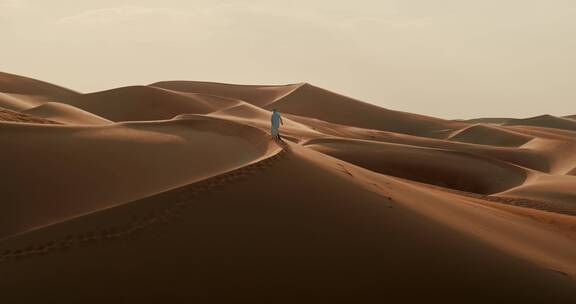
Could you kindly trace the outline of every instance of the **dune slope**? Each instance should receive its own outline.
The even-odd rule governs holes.
[[[62,98],[77,95],[78,93],[74,91],[42,81],[12,74],[0,72],[0,92],[27,95],[48,96],[54,98]]]
[[[271,111],[266,110],[245,102],[242,102],[237,105],[210,113],[209,115],[243,123],[259,128],[266,132],[270,132],[270,119]],[[322,133],[318,132],[306,125],[294,121],[287,117],[283,117],[282,134],[284,137],[296,142],[308,138],[316,138],[326,136]]]
[[[99,92],[75,96],[76,97],[67,100],[68,105],[69,104],[115,122],[126,121],[158,120],[169,119],[181,114],[204,114],[229,106],[235,105],[239,102],[227,98],[210,95],[194,94],[185,94],[155,87],[141,86],[130,86]]]
[[[162,82],[153,84],[152,86],[186,92],[198,92],[214,94],[243,100],[247,102],[269,110],[275,108],[282,112],[314,118],[345,125],[382,130],[387,130],[410,134],[432,134],[436,131],[446,129],[454,129],[468,124],[464,122],[448,121],[430,117],[385,109],[305,83],[296,85],[278,86],[248,86],[197,82],[177,81],[175,82]]]
[[[0,144],[3,148],[3,155],[10,161],[5,164],[1,173],[3,198],[0,215],[0,237],[20,232],[75,216],[140,198],[227,171],[251,162],[268,153],[269,142],[265,133],[250,127],[219,119],[204,117],[195,117],[182,120],[118,124],[102,126],[53,126],[22,124],[0,124]],[[232,149],[235,153],[222,153]]]
[[[465,122],[448,121],[421,115],[389,110],[335,93],[309,84],[305,84],[286,96],[265,106],[269,109],[275,108],[282,112],[310,117],[330,122],[357,127],[388,131],[408,134],[432,136],[436,130],[453,129],[465,126]]]
[[[499,146],[508,146],[517,147],[522,145],[535,138],[521,133],[519,133],[499,127],[482,124],[476,124],[457,131],[449,136],[448,140],[470,143]]]
[[[275,101],[298,89],[302,84],[276,85],[237,85],[211,82],[189,81],[166,81],[152,84],[149,86],[190,93],[201,93],[227,97],[242,100],[260,107]]]
[[[443,140],[384,131],[346,126],[300,116],[292,115],[287,115],[293,120],[303,124],[315,131],[325,135],[324,136],[310,137],[305,139],[332,137],[339,137],[399,144],[428,148],[432,148],[470,153],[480,156],[493,158],[511,163],[520,166],[543,172],[549,172],[551,167],[558,157],[555,151],[542,151],[538,146],[534,149],[529,149],[524,147],[484,145]]]
[[[489,223],[496,213],[505,218],[500,224],[520,232],[512,236],[526,256],[515,256],[513,248],[498,248],[498,241],[458,229],[458,223],[438,217],[426,204],[451,213],[477,210],[478,206],[447,203],[445,199],[388,178],[376,179],[376,186],[366,182],[373,173],[298,147],[293,151],[265,165],[210,183],[190,186],[48,227],[27,235],[6,240],[2,245],[5,261],[0,269],[0,285],[6,286],[5,299],[49,299],[56,293],[61,300],[79,300],[97,284],[99,292],[92,297],[97,301],[115,295],[116,299],[131,303],[168,299],[224,301],[235,300],[290,302],[295,301],[365,301],[377,299],[391,301],[420,301],[432,299],[448,303],[482,303],[494,298],[513,302],[570,301],[576,299],[575,286],[565,275],[546,269],[546,257],[540,256],[539,243],[525,243],[528,234],[540,233],[548,246],[564,246],[570,250],[575,244],[525,222],[519,217],[489,209],[477,216],[466,216],[467,226],[480,227]],[[16,251],[11,249],[49,239],[55,242]],[[573,271],[574,263],[566,261],[559,271]],[[35,293],[24,293],[25,287],[34,289]],[[38,257],[37,250],[46,253]],[[13,255],[23,256],[15,261]]]
[[[573,120],[567,118],[563,118],[550,115],[542,115],[534,117],[523,119],[514,119],[507,122],[506,121],[506,125],[515,125],[532,126],[536,126],[557,129],[576,131],[576,122]]]
[[[282,85],[241,85],[188,81],[171,81],[84,94],[28,78],[0,72],[0,144],[3,163],[0,172],[0,298],[7,303],[162,303],[166,302],[251,303],[373,303],[576,303],[576,125],[573,120],[546,115],[527,119],[448,120],[385,109],[305,83]],[[283,114],[282,140],[270,138],[270,110],[276,108]]]
[[[311,140],[305,143],[307,147],[368,169],[376,172],[441,186],[475,193],[490,194],[503,191],[522,184],[527,176],[527,172],[522,168],[500,161],[467,153],[448,150],[427,148],[406,145],[338,138]]]
[[[112,123],[111,121],[91,113],[69,105],[63,103],[53,102],[47,102],[40,105],[23,111],[25,113],[52,120],[60,123],[67,124],[92,125],[99,125]]]
[[[548,175],[541,175],[535,180],[517,187],[508,190],[498,194],[497,196],[536,199],[546,202],[546,206],[550,209],[559,210],[563,213],[572,214],[576,214],[576,176]]]
[[[33,123],[42,124],[56,124],[57,122],[40,117],[35,116],[19,112],[6,109],[0,108],[0,121],[15,122]]]

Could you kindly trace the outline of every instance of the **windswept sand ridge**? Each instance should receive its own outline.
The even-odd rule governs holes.
[[[475,123],[494,124],[504,124],[509,121],[514,119],[512,118],[474,118],[476,119],[472,119],[464,120],[471,123]]]
[[[18,112],[0,108],[0,121],[17,122],[31,123],[42,124],[57,124],[57,122],[39,117],[34,116]]]
[[[118,122],[123,121],[132,121],[159,120],[170,119],[181,114],[205,114],[223,108],[235,105],[238,101],[227,98],[210,95],[200,94],[184,94],[160,88],[145,86],[129,86],[95,93],[80,95],[68,100],[69,104],[110,120]]]
[[[526,150],[532,151],[546,158],[546,170],[541,170],[531,165],[527,167],[549,173],[560,174],[564,174],[576,164],[576,142],[564,140],[557,136],[552,136],[549,138],[537,138],[540,133],[531,131],[531,129],[520,131],[510,130],[505,127],[500,127],[484,125],[478,125],[461,130],[454,134],[448,139],[474,143],[494,145],[502,147],[507,146],[518,147],[525,151]],[[572,131],[567,131],[559,130],[564,133]],[[556,135],[559,131],[553,131]]]
[[[239,85],[211,82],[189,81],[165,81],[152,84],[149,86],[190,93],[202,93],[242,100],[260,107],[267,105],[291,93],[296,90],[304,84],[273,85]]]
[[[246,124],[259,128],[269,133],[270,128],[270,119],[271,111],[266,110],[245,102],[239,104],[228,108],[210,113],[209,116],[219,117]],[[283,117],[282,133],[284,137],[287,137],[296,142],[303,139],[311,138],[324,137],[325,134],[318,132],[303,124],[293,121],[287,117]]]
[[[550,115],[543,115],[524,119],[513,119],[506,122],[505,125],[512,125],[533,126],[544,127],[548,128],[568,130],[572,131],[576,131],[576,121],[570,119],[558,117]]]
[[[499,127],[483,124],[476,124],[453,132],[447,139],[449,140],[470,143],[481,144],[486,145],[518,147],[535,138],[524,134],[519,133]]]
[[[111,121],[91,113],[66,104],[55,102],[47,102],[36,107],[25,110],[22,112],[29,114],[59,122],[65,124],[94,125],[100,125],[113,123]]]
[[[528,118],[521,119],[513,118],[481,118],[465,120],[468,122],[475,123],[497,124],[500,125],[507,125],[514,126],[518,125],[525,126],[536,126],[550,128],[570,130],[576,130],[576,125],[573,121],[576,117],[576,115],[571,115],[560,117],[555,116],[546,114]]]
[[[540,175],[537,179],[525,184],[503,192],[498,194],[498,196],[506,197],[525,198],[538,199],[546,202],[550,209],[556,209],[565,210],[565,213],[572,214],[576,214],[576,176],[566,175]]]
[[[392,131],[410,134],[428,134],[441,129],[454,129],[465,126],[465,122],[448,121],[430,117],[385,109],[305,83],[285,86],[249,86],[198,82],[176,81],[174,82],[163,82],[152,84],[152,86],[185,92],[200,92],[240,99],[255,105],[269,110],[275,108],[284,113],[299,115],[324,120],[330,122],[358,127]]]
[[[42,96],[49,97],[57,99],[77,95],[78,93],[68,89],[45,82],[25,77],[7,73],[0,72],[0,92],[7,93],[12,93],[25,95]]]
[[[249,179],[232,179],[232,183],[212,183],[201,190],[194,185],[47,227],[32,233],[5,240],[0,246],[3,259],[9,258],[0,268],[0,285],[5,286],[4,299],[32,300],[49,299],[56,293],[59,300],[76,300],[84,298],[94,285],[98,286],[97,298],[107,299],[110,294],[128,303],[179,298],[216,301],[233,299],[263,302],[275,299],[282,293],[282,301],[290,302],[298,299],[367,301],[379,298],[390,300],[415,301],[433,299],[447,303],[461,303],[474,294],[474,301],[480,303],[495,298],[516,302],[552,301],[569,302],[575,299],[573,282],[559,272],[572,273],[575,265],[563,253],[573,249],[576,244],[568,239],[555,235],[541,225],[514,215],[472,203],[452,202],[439,194],[433,194],[389,177],[382,176],[293,145],[294,152],[273,162],[271,167],[254,167]],[[314,189],[327,187],[332,191],[309,192]],[[294,173],[308,172],[294,180]],[[406,265],[419,272],[407,271]],[[554,252],[549,248],[564,248]],[[34,293],[22,292],[34,288]],[[498,236],[497,231],[508,231]]]
[[[0,107],[16,111],[20,111],[32,108],[40,105],[46,102],[57,101],[70,98],[80,94],[71,90],[45,82],[21,76],[0,72]]]
[[[576,164],[576,142],[572,141],[565,141],[554,139],[546,139],[538,138],[524,145],[523,148],[538,152],[548,156],[550,169],[549,169],[548,173],[563,175],[570,171]]]
[[[22,97],[15,94],[8,94],[0,92],[0,107],[7,109],[19,111],[20,110],[27,109],[41,104],[41,101],[37,99],[26,98],[22,98]]]
[[[520,185],[526,180],[528,173],[525,169],[503,162],[467,153],[440,149],[425,148],[407,145],[339,138],[327,138],[307,141],[305,145],[310,148],[323,153],[376,172],[408,179],[475,193],[488,194],[500,192]]]
[[[562,141],[567,142],[576,142],[576,131],[572,131],[559,129],[548,128],[544,127],[530,126],[506,126],[507,129],[513,130],[517,132],[526,134],[530,136],[534,136],[543,139],[550,139]]]
[[[481,156],[493,158],[531,169],[544,172],[549,172],[552,163],[556,160],[557,156],[548,154],[547,151],[531,150],[526,148],[504,147],[483,145],[450,141],[432,138],[422,137],[385,131],[366,129],[335,124],[326,122],[316,119],[293,115],[286,116],[330,137],[341,137],[353,139],[357,139],[399,144],[464,152],[470,153]]]
[[[431,184],[419,182],[412,180],[399,178],[405,181],[420,187],[430,188],[444,192],[456,194],[463,199],[487,205],[514,213],[529,217],[534,219],[534,214],[528,211],[531,210],[537,213],[545,212],[546,216],[536,216],[535,220],[549,224],[552,228],[560,226],[562,230],[558,232],[576,240],[576,226],[572,224],[576,222],[576,213],[571,208],[567,209],[562,205],[532,198],[526,198],[507,196],[500,196],[497,194],[491,195],[487,195],[458,190]],[[560,217],[560,222],[556,221]],[[534,180],[533,176],[531,179]]]
[[[245,165],[267,154],[270,148],[267,134],[250,127],[219,119],[200,116],[183,120],[116,124],[104,126],[51,126],[8,124],[0,124],[0,144],[3,148],[3,154],[11,161],[4,165],[2,172],[4,202],[0,218],[0,235],[5,236],[64,219],[122,203],[163,191]],[[221,153],[232,149],[235,153]],[[32,187],[35,191],[26,191]]]
[[[54,98],[49,96],[32,95],[28,95],[9,93],[4,93],[0,92],[0,107],[6,108],[11,110],[20,111],[26,110],[43,104],[49,102],[57,102],[70,97],[64,97],[61,99]]]
[[[309,84],[304,84],[294,91],[273,103],[266,106],[267,109],[275,108],[284,113],[299,115],[350,126],[424,136],[433,136],[435,132],[440,130],[460,128],[468,124],[463,122],[450,121],[409,113],[389,110],[335,93]]]

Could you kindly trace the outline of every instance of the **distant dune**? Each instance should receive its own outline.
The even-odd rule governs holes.
[[[418,147],[406,145],[348,139],[319,139],[306,142],[306,146],[310,148],[371,170],[377,172],[454,189],[483,194],[493,194],[522,184],[527,176],[527,172],[523,169],[508,163],[467,153],[448,150]]]
[[[221,108],[231,106],[238,102],[227,98],[202,94],[186,94],[153,87],[141,86],[131,86],[99,92],[76,96],[66,100],[69,104],[89,112],[93,113],[110,120],[118,122],[123,121],[132,121],[155,120],[170,119],[180,114],[186,113],[195,114],[206,114]]]
[[[495,126],[480,124],[476,124],[456,131],[450,135],[448,139],[455,141],[487,145],[502,146],[508,146],[517,147],[522,145],[533,139],[533,137]]]
[[[21,76],[0,72],[0,92],[12,94],[39,96],[58,99],[77,95],[78,93],[68,89],[45,82]]]
[[[84,94],[30,78],[0,72],[0,146],[2,150],[0,217],[0,286],[2,300],[8,303],[48,302],[69,303],[161,303],[165,302],[258,303],[344,302],[443,303],[576,303],[576,122],[569,117],[541,116],[524,119],[502,118],[447,120],[383,108],[305,83],[282,85],[240,85],[192,81],[169,81]],[[285,124],[279,129],[284,141],[269,136],[271,109],[279,109]]]
[[[550,128],[557,129],[561,129],[573,131],[576,131],[576,121],[566,118],[557,117],[550,115],[543,115],[539,116],[525,119],[516,119],[510,120],[505,123],[507,125],[517,125],[534,126]]]
[[[91,113],[66,104],[55,102],[47,102],[35,107],[22,111],[22,112],[66,124],[94,125],[109,124],[111,121]]]
[[[50,120],[41,118],[41,117],[34,116],[23,113],[5,109],[0,108],[0,121],[15,122],[35,123],[40,124],[54,124],[57,122]]]
[[[167,81],[152,84],[149,86],[190,93],[200,93],[213,95],[242,100],[260,107],[270,104],[300,88],[303,84],[277,85],[239,85],[220,83],[192,81]]]
[[[465,120],[465,121],[473,123],[495,124],[503,124],[513,119],[511,118],[477,118],[473,119]]]
[[[304,116],[344,125],[381,130],[392,131],[409,134],[428,134],[445,128],[457,128],[465,123],[450,121],[419,115],[385,109],[357,100],[308,84],[281,86],[244,86],[220,84],[211,84],[210,89],[220,88],[225,92],[227,97],[240,99],[269,110],[275,108],[284,113]],[[205,92],[207,84],[194,82],[165,82],[152,85],[187,92]],[[245,93],[251,89],[259,94],[252,94]]]
[[[531,198],[548,202],[548,205],[556,210],[564,210],[565,213],[572,214],[576,214],[576,176],[565,176],[543,175],[530,182],[520,186],[515,187],[500,194],[502,196],[508,197]]]

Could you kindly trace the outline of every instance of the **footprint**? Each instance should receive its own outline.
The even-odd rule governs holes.
[[[346,168],[343,164],[339,163],[338,165],[341,167],[341,171],[340,169],[339,171],[348,175],[352,177],[354,177],[354,175],[346,169]]]

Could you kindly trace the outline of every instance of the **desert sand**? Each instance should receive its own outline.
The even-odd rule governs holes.
[[[192,302],[319,303],[328,302],[371,303],[576,303],[576,122],[569,117],[541,116],[526,119],[486,118],[471,120],[448,120],[382,108],[305,83],[282,85],[240,85],[191,81],[167,81],[84,94],[49,83],[0,72],[0,144],[2,151],[0,222],[0,290],[6,303],[127,303]],[[270,109],[277,109],[283,114],[282,141],[269,137]]]

